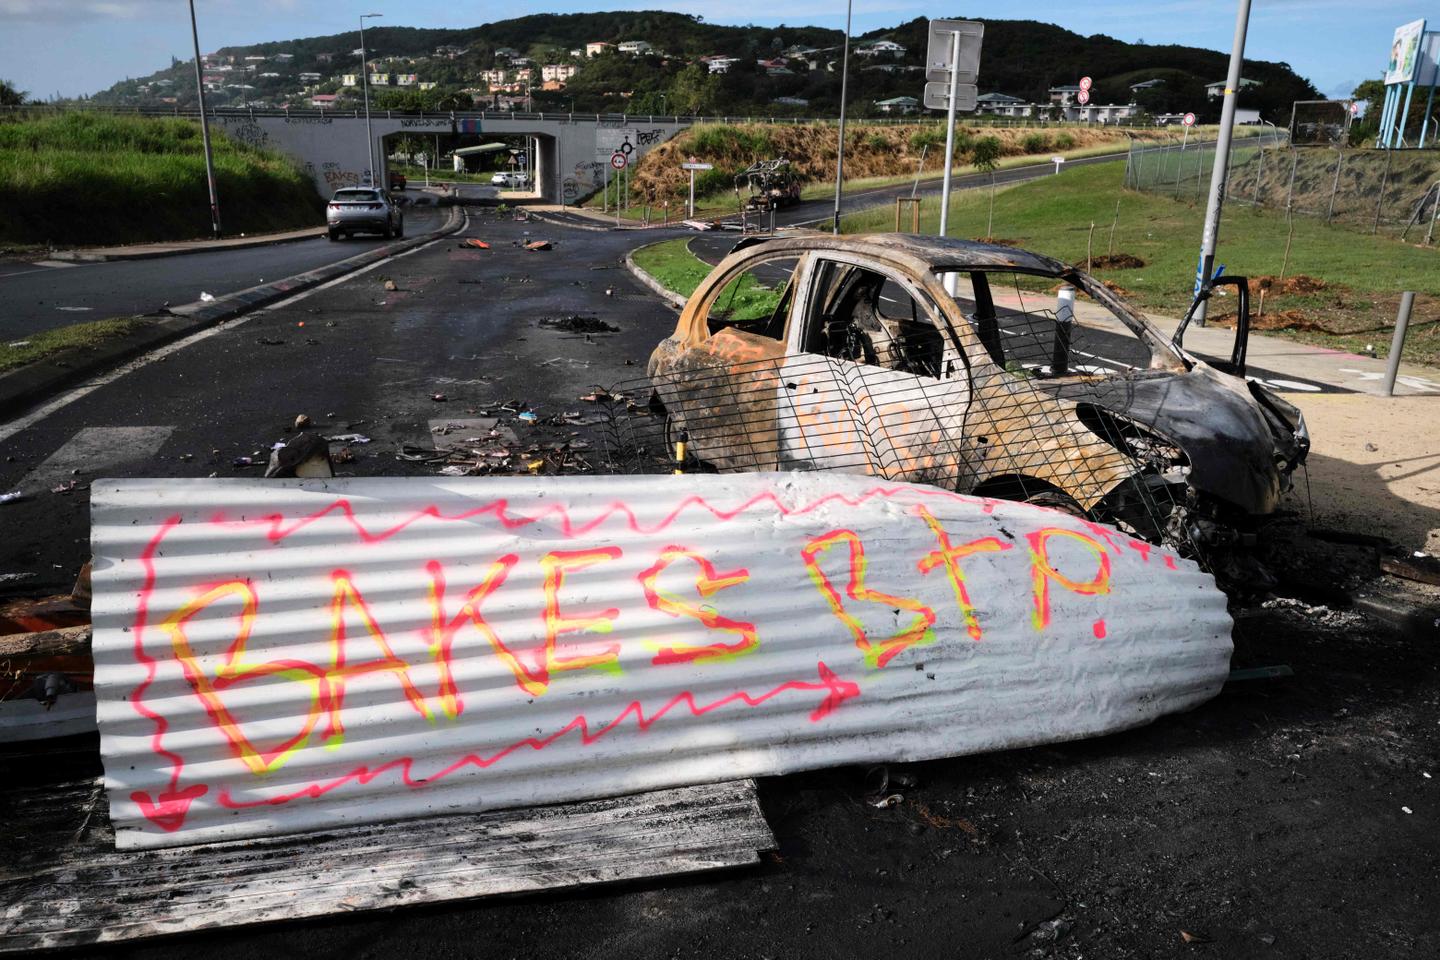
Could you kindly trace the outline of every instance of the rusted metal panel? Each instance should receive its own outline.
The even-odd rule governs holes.
[[[569,800],[853,762],[921,759],[1084,737],[1132,727],[1213,697],[1228,674],[1230,617],[1210,576],[1170,551],[1055,511],[845,473],[640,477],[299,481],[205,480],[98,481],[92,486],[96,684],[106,778],[118,846],[151,846],[310,830],[343,824]]]

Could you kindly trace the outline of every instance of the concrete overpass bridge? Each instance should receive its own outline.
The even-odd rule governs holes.
[[[375,154],[381,167],[374,182],[386,183],[384,139],[397,134],[474,134],[489,138],[528,137],[535,145],[534,174],[541,197],[550,202],[570,202],[598,191],[606,178],[606,166],[612,153],[628,144],[631,163],[699,118],[622,115],[482,112],[416,114],[372,111],[370,129],[377,142]],[[366,140],[366,122],[363,113],[256,111],[209,111],[211,127],[238,141],[277,150],[295,158],[314,179],[321,196],[327,196],[337,188],[367,183],[370,152]]]

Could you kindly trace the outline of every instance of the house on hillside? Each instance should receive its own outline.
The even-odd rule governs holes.
[[[1223,97],[1226,84],[1224,80],[1206,85],[1205,90],[1208,99],[1215,99]],[[1261,82],[1241,77],[1239,84],[1239,88],[1243,90],[1244,88],[1261,86]]]
[[[480,71],[479,77],[488,85],[492,88],[506,83],[507,79],[507,71],[501,68]]]
[[[322,74],[318,72],[301,72],[298,76],[301,83],[318,83],[322,78]]]
[[[573,64],[546,64],[541,67],[541,79],[546,82],[557,81],[565,81],[573,77],[578,71],[578,66]]]
[[[322,63],[327,64],[332,62],[335,54],[326,52],[328,53],[320,53],[315,55],[315,59],[317,63]]]
[[[1164,85],[1165,82],[1163,78],[1156,78],[1129,85],[1129,88],[1132,92],[1136,92],[1155,88]]]
[[[418,82],[418,74],[396,74],[396,84],[399,86],[415,86]]]
[[[1030,117],[1035,115],[1036,107],[1022,98],[995,92],[980,95],[976,97],[976,114],[1009,117]]]
[[[422,81],[416,84],[418,90],[425,91],[433,89],[437,86],[437,82],[433,81]]]
[[[622,42],[615,48],[620,52],[633,56],[639,56],[648,54],[654,52],[654,47],[648,42],[641,40],[634,40]]]
[[[513,48],[503,46],[497,47],[494,51],[494,56],[498,59],[511,59],[520,56],[520,52]]]
[[[451,45],[440,45],[434,49],[434,55],[439,58],[450,59],[454,59],[464,53],[464,48]]]
[[[288,63],[294,60],[294,55],[290,53],[281,53],[274,55],[273,59],[280,63]]]
[[[772,99],[772,102],[779,105],[789,106],[804,107],[809,105],[809,100],[805,98],[792,96],[783,96]]]
[[[608,51],[614,48],[613,44],[606,42],[591,42],[586,44],[585,51],[585,56],[588,58],[599,56]]]
[[[369,82],[371,86],[391,86],[391,75],[388,73],[372,73],[369,78]]]
[[[900,44],[887,40],[880,40],[864,46],[857,47],[854,52],[856,56],[871,58],[883,56],[890,57],[904,57],[907,48]]]
[[[1112,124],[1122,120],[1130,119],[1140,113],[1141,109],[1137,104],[1131,103],[1123,105],[1110,104],[1106,105],[1087,104],[1083,106],[1076,104],[1065,109],[1064,114],[1066,120],[1074,122],[1103,124]]]
[[[310,97],[310,102],[312,106],[319,108],[333,107],[339,98],[339,94],[315,94]]]
[[[875,106],[881,113],[890,114],[914,114],[920,112],[920,101],[914,97],[902,96],[881,101],[876,101]]]
[[[722,56],[701,57],[701,62],[706,64],[710,73],[715,74],[723,74],[728,73],[731,67],[736,63],[740,62],[739,58]]]
[[[360,82],[360,78],[358,74],[352,73],[348,73],[341,76],[341,85],[352,88],[358,86]]]
[[[1049,99],[1052,104],[1056,104],[1062,107],[1067,107],[1075,100],[1081,89],[1077,84],[1055,86],[1048,89]]]

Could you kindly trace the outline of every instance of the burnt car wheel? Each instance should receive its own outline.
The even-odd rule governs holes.
[[[1087,514],[1081,505],[1068,495],[1058,491],[1041,491],[1025,498],[1023,502],[1035,506],[1050,508],[1078,518],[1087,518]]]

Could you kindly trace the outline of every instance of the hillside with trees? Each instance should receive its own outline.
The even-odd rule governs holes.
[[[839,112],[841,32],[812,26],[726,26],[707,23],[697,16],[657,11],[618,12],[533,15],[465,29],[426,29],[378,25],[365,32],[372,72],[416,78],[405,87],[372,87],[373,103],[382,109],[532,109],[549,111],[824,116]],[[1225,76],[1227,54],[1193,47],[1129,43],[1102,35],[1084,36],[1048,23],[987,19],[979,88],[1046,104],[1050,87],[1094,77],[1096,104],[1136,102],[1152,113],[1194,110],[1203,122],[1218,118],[1219,100],[1206,98],[1204,86]],[[206,99],[217,106],[310,107],[314,95],[333,96],[336,108],[355,106],[360,92],[342,80],[359,72],[358,31],[223,49],[211,54],[227,69]],[[850,109],[860,116],[880,114],[879,101],[921,95],[927,20],[917,19],[852,38]],[[1291,101],[1319,97],[1314,87],[1286,64],[1249,60],[1244,75],[1259,84],[1243,89],[1239,103],[1277,122],[1288,117]],[[193,65],[175,58],[170,66],[145,78],[127,79],[92,97],[96,103],[194,106]],[[543,89],[538,68],[551,63],[575,67],[560,89]],[[866,55],[867,46],[885,39],[904,46],[903,54]],[[632,55],[614,49],[625,41],[645,41],[652,49]],[[599,56],[586,56],[586,43],[612,44]],[[700,58],[731,59],[723,73]],[[536,71],[527,84],[521,71]],[[1157,80],[1137,91],[1131,86]]]

